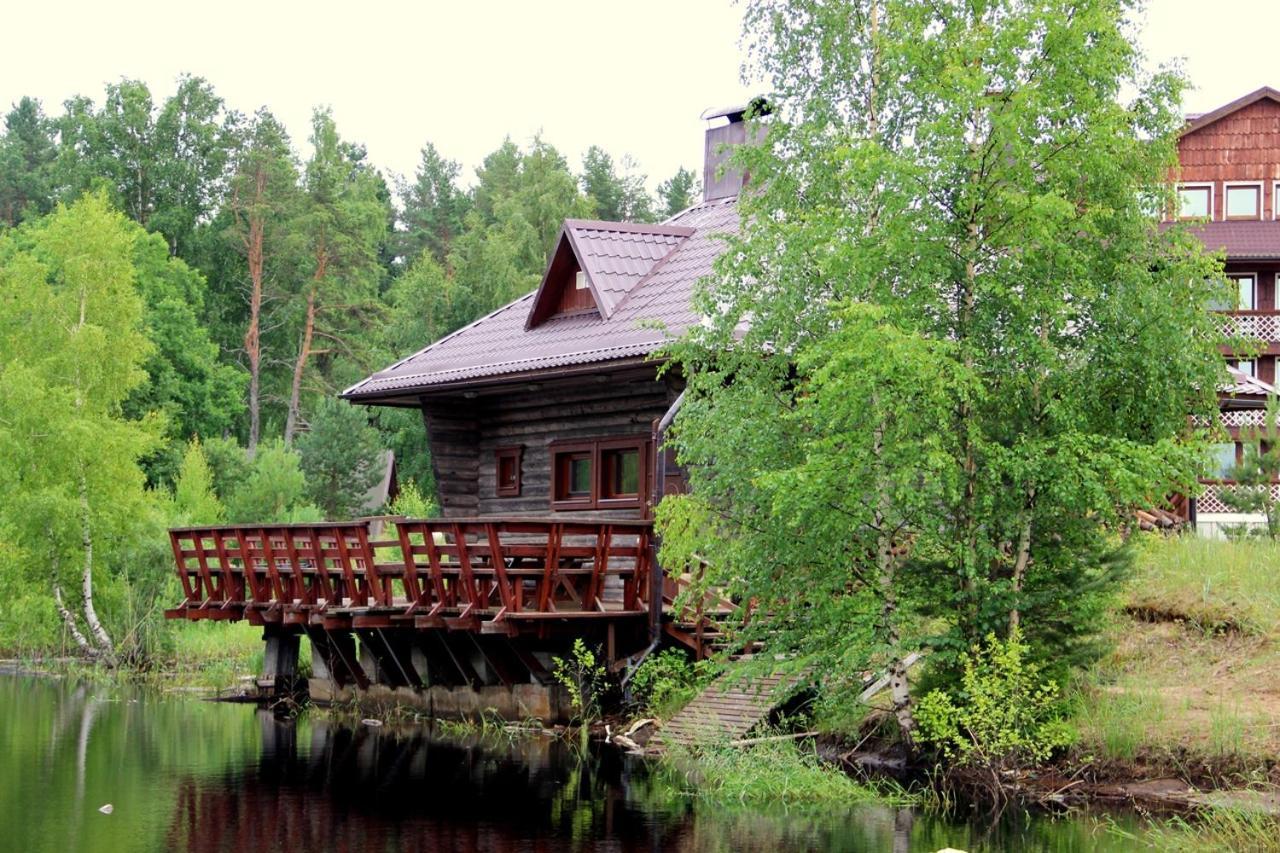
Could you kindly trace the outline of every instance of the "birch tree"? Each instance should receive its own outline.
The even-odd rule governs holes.
[[[1127,0],[792,0],[755,0],[745,15],[752,61],[773,89],[766,141],[736,154],[752,181],[740,201],[744,227],[696,298],[707,320],[672,350],[690,384],[675,430],[682,460],[691,466],[692,493],[661,508],[673,559],[695,552],[711,566],[711,579],[756,605],[758,635],[794,658],[839,674],[863,669],[876,650],[910,635],[931,652],[934,672],[953,676],[960,655],[988,634],[1020,630],[1051,675],[1094,654],[1101,616],[1124,560],[1117,536],[1133,510],[1194,486],[1202,447],[1187,427],[1189,414],[1212,418],[1215,386],[1225,374],[1208,305],[1220,269],[1185,232],[1160,230],[1148,212],[1167,201],[1183,80],[1168,71],[1147,75],[1131,39]],[[867,383],[812,369],[822,360],[864,374]],[[876,310],[874,337],[851,304]],[[926,380],[944,384],[934,392],[915,387]]]
[[[146,375],[141,368],[151,348],[143,327],[143,304],[136,287],[133,259],[137,229],[98,196],[89,196],[0,242],[0,432],[0,453],[7,462],[0,484],[0,511],[30,558],[44,564],[46,583],[68,631],[85,654],[115,664],[117,648],[95,601],[101,581],[103,541],[114,547],[145,525],[151,506],[138,461],[159,442],[161,425],[156,419],[128,420],[121,416],[121,404]]]

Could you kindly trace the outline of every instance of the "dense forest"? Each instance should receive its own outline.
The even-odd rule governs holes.
[[[127,633],[127,651],[146,647],[141,632],[166,584],[156,530],[167,523],[335,517],[360,511],[383,449],[395,451],[399,478],[413,496],[432,492],[422,420],[413,412],[359,409],[335,401],[336,391],[537,286],[554,236],[566,217],[656,222],[688,206],[699,193],[695,175],[683,167],[650,194],[635,162],[592,146],[578,168],[540,135],[522,146],[507,137],[485,158],[471,181],[428,141],[414,176],[389,176],[371,163],[362,145],[340,132],[329,109],[314,110],[306,156],[265,106],[249,116],[230,109],[206,80],[186,75],[170,97],[158,101],[143,82],[125,80],[109,85],[100,100],[76,94],[56,113],[25,97],[5,115],[0,143],[0,445],[7,461],[0,482],[0,578],[27,592],[0,612],[0,647],[53,644],[56,636],[72,636],[85,652],[113,656]],[[100,619],[93,598],[97,587],[107,615]]]

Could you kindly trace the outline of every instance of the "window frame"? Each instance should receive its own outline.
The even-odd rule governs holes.
[[[1258,298],[1259,276],[1258,272],[1233,271],[1224,273],[1224,276],[1236,286],[1236,295],[1240,296],[1240,284],[1243,279],[1251,279],[1251,298],[1249,308],[1237,303],[1236,307],[1224,310],[1238,312],[1257,311]]]
[[[1181,221],[1194,221],[1203,219],[1214,222],[1215,186],[1213,182],[1185,182],[1178,184],[1176,190],[1178,195],[1174,219]],[[1206,190],[1208,194],[1207,215],[1203,217],[1197,216],[1186,216],[1182,215],[1181,194],[1185,190]]]
[[[495,497],[519,497],[521,493],[522,481],[522,468],[523,446],[507,446],[494,449],[495,471],[494,475]],[[502,475],[502,468],[504,460],[511,460],[514,466],[514,482],[504,486]]]
[[[554,441],[548,445],[550,461],[550,506],[555,511],[577,510],[636,509],[644,507],[649,497],[649,434],[595,439]],[[636,450],[638,454],[638,493],[634,495],[609,496],[605,487],[606,466],[603,459],[610,451]],[[588,495],[575,495],[567,491],[570,474],[569,459],[584,457],[590,460],[590,490]]]
[[[1223,186],[1223,221],[1254,221],[1262,219],[1265,206],[1263,181],[1224,181]],[[1229,210],[1229,197],[1232,189],[1241,189],[1250,187],[1256,191],[1257,203],[1255,214],[1251,215],[1230,215]]]

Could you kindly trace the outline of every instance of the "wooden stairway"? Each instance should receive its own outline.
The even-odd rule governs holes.
[[[659,748],[669,745],[688,745],[698,741],[723,742],[740,740],[755,726],[765,720],[773,709],[786,698],[785,689],[795,683],[796,676],[775,675],[744,680],[740,673],[729,672],[719,677],[662,727],[649,746]]]
[[[739,610],[732,602],[710,590],[693,602],[685,601],[681,607],[676,604],[696,580],[691,574],[686,574],[663,576],[664,631],[667,635],[692,651],[697,659],[701,660],[726,649],[728,639],[724,628],[728,622]],[[739,650],[739,654],[757,650],[753,648]]]

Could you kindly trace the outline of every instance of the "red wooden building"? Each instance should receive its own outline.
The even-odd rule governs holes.
[[[1189,116],[1179,142],[1178,217],[1193,222],[1193,230],[1210,250],[1224,252],[1226,276],[1235,284],[1234,302],[1220,305],[1223,323],[1232,336],[1257,341],[1248,353],[1225,352],[1232,369],[1232,383],[1221,389],[1222,420],[1234,441],[1220,445],[1214,470],[1207,473],[1205,492],[1192,502],[1191,510],[1198,529],[1213,534],[1224,524],[1255,523],[1258,519],[1236,515],[1218,496],[1231,484],[1222,482],[1241,454],[1240,429],[1261,424],[1267,394],[1274,393],[1280,349],[1280,302],[1277,297],[1277,273],[1280,269],[1280,91],[1264,87],[1210,112]]]

